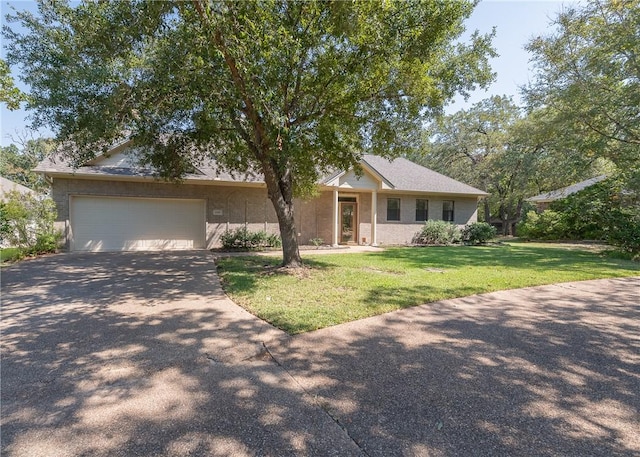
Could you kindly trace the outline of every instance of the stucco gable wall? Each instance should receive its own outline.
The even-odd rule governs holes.
[[[349,171],[339,178],[339,186],[341,190],[350,189],[363,189],[374,190],[379,188],[379,182],[375,178],[365,171],[361,176],[357,176],[353,171]]]
[[[136,150],[132,149],[126,149],[126,150],[107,156],[103,156],[96,159],[92,162],[94,165],[108,167],[132,167],[134,168],[138,166],[136,158]]]

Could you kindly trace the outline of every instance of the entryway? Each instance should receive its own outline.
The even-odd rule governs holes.
[[[341,197],[339,202],[340,210],[340,218],[339,222],[340,232],[340,244],[357,244],[358,237],[357,206],[356,198],[346,197]],[[343,199],[348,201],[342,201]]]

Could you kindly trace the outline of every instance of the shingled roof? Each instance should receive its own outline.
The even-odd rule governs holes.
[[[394,189],[398,191],[417,191],[435,193],[460,194],[483,196],[489,195],[486,192],[460,182],[403,158],[397,158],[393,160],[389,160],[376,155],[364,155],[364,162],[391,183]]]
[[[10,180],[4,177],[0,176],[0,199],[4,198],[4,196],[10,192],[15,191],[21,194],[35,194],[35,191],[25,186]]]
[[[87,165],[75,168],[71,166],[68,160],[61,156],[52,155],[41,161],[33,171],[46,174],[59,175],[72,175],[106,177],[110,176],[133,177],[141,177],[152,178],[156,175],[152,169],[136,166],[127,166],[127,167],[107,165]],[[250,174],[230,173],[219,169],[214,161],[211,160],[196,169],[194,173],[189,173],[185,175],[185,180],[242,182],[247,183],[263,183],[264,181],[261,175],[257,174]]]
[[[528,198],[526,201],[543,203],[544,202],[549,202],[561,199],[580,191],[597,183],[607,178],[607,175],[601,175],[572,185]]]
[[[363,160],[363,166],[376,174],[394,191],[417,192],[425,192],[439,194],[453,194],[477,196],[487,196],[486,192],[460,182],[403,158],[389,160],[379,156],[371,155],[364,155]],[[155,175],[152,169],[130,166],[100,165],[100,158],[94,159],[86,165],[76,168],[72,167],[66,159],[60,156],[51,156],[44,159],[33,171],[53,175],[80,176],[102,178],[110,177],[151,178]],[[186,174],[185,181],[210,181],[255,184],[264,183],[263,176],[258,173],[247,174],[231,173],[219,169],[214,160],[210,160],[197,168],[194,173]],[[320,180],[318,184],[326,184],[334,177],[343,172],[336,172]]]

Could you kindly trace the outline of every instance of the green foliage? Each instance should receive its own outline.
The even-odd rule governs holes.
[[[247,250],[262,249],[269,247],[281,247],[281,242],[280,237],[276,234],[269,234],[264,231],[260,231],[254,232],[250,231],[245,227],[240,227],[235,229],[225,231],[220,238],[223,248],[228,249],[243,249]]]
[[[24,256],[23,252],[18,248],[0,248],[0,262],[4,263],[5,262],[10,262],[22,259]]]
[[[285,265],[295,266],[300,263],[293,211],[294,191],[306,196],[326,170],[356,167],[364,150],[391,158],[416,148],[420,126],[457,93],[467,94],[477,86],[486,86],[493,78],[487,59],[495,55],[490,45],[492,35],[471,34],[466,42],[459,39],[465,30],[463,22],[472,12],[475,1],[355,2],[291,1],[240,2],[236,1],[135,1],[66,3],[39,0],[39,15],[21,11],[8,18],[19,27],[5,29],[8,62],[22,66],[25,81],[32,89],[30,102],[35,126],[46,124],[57,132],[59,141],[72,141],[75,147],[66,151],[76,164],[84,162],[128,134],[147,165],[153,166],[163,178],[177,179],[207,156],[213,156],[224,170],[262,173],[280,223]]]
[[[477,222],[465,226],[462,231],[462,240],[467,243],[475,245],[480,244],[484,244],[496,237],[497,231],[495,227],[485,222]]]
[[[619,209],[617,209],[608,214],[608,235],[607,239],[610,244],[617,246],[625,252],[629,253],[635,258],[640,257],[640,212],[635,212]]]
[[[18,88],[16,88],[11,74],[9,66],[6,61],[0,58],[0,102],[5,104],[9,110],[16,110],[20,108],[20,103],[27,100],[26,95],[21,92]]]
[[[640,253],[640,199],[636,191],[625,187],[627,181],[623,179],[609,178],[593,185],[564,199],[552,203],[550,209],[539,214],[530,211],[518,227],[518,236],[530,239],[541,239],[604,240],[628,252],[635,254]]]
[[[49,186],[42,175],[34,173],[32,170],[41,161],[55,149],[55,142],[50,139],[43,138],[31,139],[19,138],[13,141],[15,143],[8,146],[0,146],[0,175],[33,190],[40,192],[46,191]]]
[[[562,9],[553,23],[555,31],[547,35],[534,38],[527,46],[537,71],[532,83],[526,90],[526,97],[530,107],[544,109],[551,137],[559,138],[567,150],[578,151],[587,158],[605,157],[623,169],[630,167],[638,168],[638,145],[640,141],[640,73],[638,69],[638,59],[640,55],[640,34],[637,27],[640,22],[640,0],[589,0]]]
[[[550,209],[562,214],[564,232],[562,238],[580,240],[586,239],[597,240],[606,239],[608,230],[607,225],[608,214],[612,208],[619,206],[616,202],[619,198],[620,188],[610,179],[599,182],[565,198],[551,203]]]
[[[422,156],[411,156],[418,162],[439,172],[491,193],[484,201],[480,219],[486,222],[501,220],[504,234],[508,236],[511,225],[520,217],[526,197],[540,193],[541,188],[548,190],[561,187],[568,181],[578,181],[592,175],[592,164],[587,161],[581,162],[558,152],[552,136],[547,135],[543,127],[547,121],[537,113],[526,114],[508,96],[495,96],[474,104],[471,108],[441,117],[429,125],[425,133],[425,142]],[[557,166],[560,162],[566,166]]]
[[[321,238],[313,238],[309,240],[311,244],[312,244],[317,247],[320,247],[322,244],[323,246],[324,240]]]
[[[56,216],[55,203],[49,198],[45,198],[31,194],[21,194],[15,190],[6,194],[2,207],[2,239],[13,247],[18,247],[24,254],[36,254],[55,251],[62,235],[54,229],[54,223]]]
[[[462,236],[460,230],[456,225],[449,222],[438,220],[427,220],[420,231],[415,234],[412,241],[413,244],[422,245],[446,245],[460,242]]]
[[[6,236],[10,233],[11,229],[11,225],[8,216],[6,205],[4,201],[0,201],[0,239],[4,240]]]
[[[517,233],[519,237],[531,240],[551,240],[568,239],[567,233],[568,229],[563,214],[552,210],[546,210],[539,214],[534,211],[529,211],[522,220],[517,224]]]

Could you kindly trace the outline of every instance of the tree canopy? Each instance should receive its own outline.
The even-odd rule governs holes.
[[[640,150],[640,0],[589,0],[586,4],[568,7],[554,20],[555,30],[552,34],[535,38],[528,45],[536,71],[533,81],[524,91],[530,108],[548,108],[547,114],[564,138],[564,142],[588,157],[606,157],[623,169],[630,167],[638,168]]]
[[[490,195],[484,202],[484,221],[501,220],[504,235],[511,234],[510,229],[519,217],[526,198],[544,191],[556,189],[592,176],[601,172],[602,164],[594,159],[589,160],[567,147],[547,119],[545,110],[537,110],[527,114],[507,96],[493,96],[455,113],[439,117],[428,125],[425,131],[423,151],[414,159],[433,169],[486,190]]]
[[[5,103],[9,110],[16,110],[20,107],[20,103],[26,100],[26,96],[17,88],[11,75],[10,68],[6,61],[0,58],[0,102]]]
[[[52,139],[44,138],[31,138],[24,136],[13,137],[10,145],[0,147],[0,175],[38,192],[43,192],[47,190],[49,186],[43,177],[32,171],[38,163],[55,150],[55,143]]]
[[[278,217],[283,244],[284,265],[294,266],[300,263],[293,217],[293,197],[312,190],[320,173],[329,169],[356,166],[365,151],[392,158],[416,147],[421,125],[457,93],[466,94],[478,85],[485,86],[493,77],[486,59],[493,54],[489,37],[473,33],[467,43],[459,39],[475,1],[364,1],[344,2],[268,0],[252,2],[192,0],[172,1],[86,2],[75,7],[63,2],[39,2],[39,15],[19,12],[11,17],[28,31],[22,33],[6,28],[9,62],[21,65],[25,81],[31,88],[29,105],[36,126],[42,123],[53,128],[61,142],[74,142],[68,152],[77,165],[126,135],[142,152],[142,162],[153,165],[162,177],[177,178],[205,157],[214,157],[221,168],[242,172],[261,171]]]

